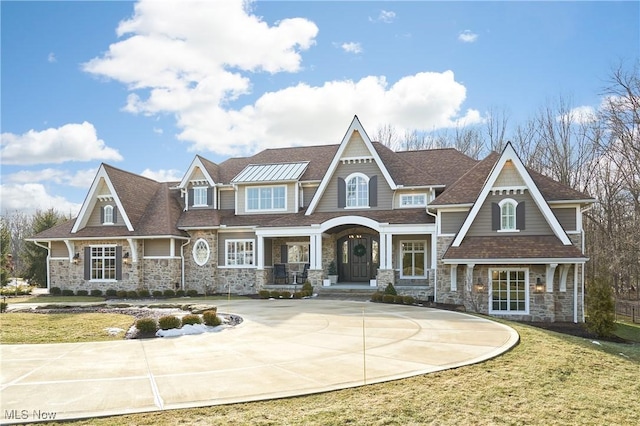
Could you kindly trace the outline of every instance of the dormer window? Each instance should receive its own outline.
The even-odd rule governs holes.
[[[116,211],[112,205],[105,205],[101,210],[101,223],[104,225],[112,225],[116,223]]]
[[[193,190],[193,205],[194,207],[203,206],[207,206],[207,187],[194,187]]]
[[[400,206],[408,208],[411,207],[422,207],[426,206],[426,194],[422,193],[420,194],[402,194],[400,198]]]
[[[246,211],[282,211],[286,210],[286,186],[272,186],[250,187],[246,188]]]
[[[369,181],[368,177],[360,173],[349,176],[346,180],[346,207],[369,207]]]

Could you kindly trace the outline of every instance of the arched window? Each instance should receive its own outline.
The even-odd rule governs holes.
[[[516,208],[518,203],[512,199],[503,199],[499,204],[500,208],[501,226],[500,230],[516,230]]]
[[[346,185],[346,207],[369,207],[369,180],[367,176],[361,173],[354,173],[345,179]]]
[[[103,220],[103,224],[113,224],[114,222],[114,210],[113,206],[109,205],[108,205],[104,207],[104,211],[103,216],[104,214]]]
[[[206,264],[209,259],[210,253],[210,249],[208,244],[206,240],[202,239],[198,239],[194,245],[192,252],[194,260],[200,267]]]

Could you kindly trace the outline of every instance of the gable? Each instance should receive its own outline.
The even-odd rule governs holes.
[[[178,186],[181,189],[186,189],[193,183],[200,185],[214,186],[215,182],[210,172],[206,166],[209,166],[209,169],[216,169],[217,165],[201,158],[200,156],[196,156],[189,167],[183,178]]]
[[[528,204],[535,204],[554,235],[565,245],[572,245],[571,241],[553,213],[527,170],[510,143],[508,143],[484,182],[482,188],[458,234],[452,243],[452,247],[459,247],[462,242],[467,235],[477,219],[482,219],[481,210],[486,209],[487,202],[494,206],[488,198],[490,194],[497,195],[513,195],[529,193],[533,202]],[[505,177],[514,178],[516,173],[522,181],[523,185],[517,185],[497,186],[496,182],[501,174]],[[527,211],[531,209],[532,206],[527,206]]]
[[[504,188],[525,187],[525,183],[516,168],[512,161],[507,161],[504,165],[497,178],[494,184],[493,189]]]

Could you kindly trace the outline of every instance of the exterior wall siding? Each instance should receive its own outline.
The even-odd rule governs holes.
[[[511,161],[507,161],[504,166],[497,178],[494,187],[501,187],[522,186],[526,185],[524,181],[517,170],[514,165]]]
[[[235,191],[231,190],[219,190],[220,201],[220,209],[225,210],[235,210]]]
[[[565,231],[569,232],[573,231],[577,231],[576,210],[575,206],[570,208],[551,208],[554,214],[558,220]]]
[[[172,239],[146,239],[143,244],[144,256],[169,256],[170,254]]]
[[[440,232],[443,234],[457,234],[465,220],[468,214],[468,211],[458,211],[454,212],[441,212],[441,227]]]
[[[342,157],[356,157],[371,156],[371,154],[358,131],[354,131],[351,136],[347,145],[343,152]]]
[[[97,201],[91,213],[87,222],[87,226],[102,226],[101,217],[101,209],[106,206],[109,205],[113,206],[116,216],[116,220],[113,225],[103,225],[106,226],[124,226],[125,224],[121,213],[118,209],[116,205],[115,201]]]

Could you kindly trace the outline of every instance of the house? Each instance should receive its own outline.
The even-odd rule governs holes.
[[[267,149],[247,158],[231,158],[217,165],[197,154],[180,182],[161,183],[102,163],[76,218],[31,238],[48,247],[49,285],[66,289],[164,290],[179,289],[211,293],[255,294],[260,290],[291,286],[301,273],[315,286],[325,285],[330,261],[337,263],[339,283],[357,283],[382,290],[391,282],[402,293],[424,300],[465,305],[468,310],[525,321],[584,321],[584,238],[581,213],[595,200],[526,168],[511,145],[479,162],[453,149],[395,152],[370,139],[356,116],[338,145]],[[274,277],[274,265],[284,265],[286,276]]]

